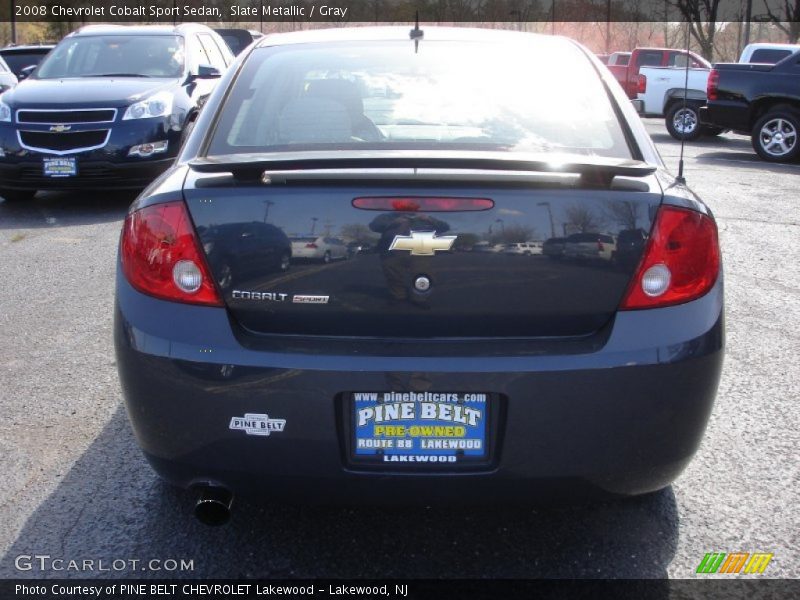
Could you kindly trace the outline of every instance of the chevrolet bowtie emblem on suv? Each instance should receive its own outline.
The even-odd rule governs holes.
[[[430,256],[434,255],[436,251],[445,251],[450,250],[457,236],[437,236],[435,231],[411,231],[409,235],[396,235],[388,250],[399,250],[410,251],[411,255],[424,256]]]
[[[71,126],[70,125],[60,124],[56,124],[58,125],[53,125],[48,129],[52,132],[59,133],[66,132],[71,130]]]

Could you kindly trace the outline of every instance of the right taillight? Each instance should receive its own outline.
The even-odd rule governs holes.
[[[720,254],[716,224],[710,217],[692,210],[674,207],[662,206],[657,213],[652,232],[635,275],[620,306],[621,310],[652,308],[683,303],[693,300],[707,293],[717,280],[720,268]]]
[[[707,100],[718,100],[718,95],[719,73],[716,69],[712,69],[709,74],[707,82]]]
[[[134,288],[144,293],[167,300],[215,306],[222,306],[222,301],[214,284],[187,210],[182,200],[148,206],[129,214],[125,220],[120,249],[122,269],[126,278]]]
[[[646,93],[647,85],[647,79],[645,75],[639,73],[638,78],[637,93],[642,94]]]

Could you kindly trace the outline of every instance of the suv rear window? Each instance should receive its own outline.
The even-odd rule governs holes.
[[[590,61],[579,48],[562,40],[538,39],[534,42],[505,43],[421,41],[417,54],[411,41],[298,44],[254,50],[236,79],[210,143],[208,153],[213,156],[251,152],[352,149],[444,149],[571,153],[630,158],[630,150],[603,84]]]
[[[792,50],[774,49],[757,49],[752,54],[750,61],[752,63],[758,63],[775,64],[788,56],[792,54]]]

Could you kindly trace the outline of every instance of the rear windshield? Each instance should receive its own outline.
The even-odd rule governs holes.
[[[576,153],[630,159],[630,150],[604,87],[590,60],[572,43],[539,38],[535,43],[438,42],[422,41],[416,54],[411,41],[301,44],[258,49],[250,56],[232,89],[210,143],[208,155],[216,156],[233,153],[349,149],[444,149]]]
[[[125,35],[104,35],[100,36],[80,36],[64,39],[41,64],[34,75],[39,79],[117,76],[172,78],[180,77],[183,71],[184,59],[183,41],[181,37],[170,35],[145,35],[141,36]]]

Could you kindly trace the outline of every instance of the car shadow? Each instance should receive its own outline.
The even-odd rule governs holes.
[[[752,153],[752,147],[748,138],[740,137],[727,137],[723,135],[721,136],[701,136],[697,139],[685,142],[687,146],[704,147],[719,147],[732,149],[737,148],[748,151]],[[653,141],[660,144],[669,143],[679,145],[681,141],[674,138],[667,133],[651,133],[650,136]]]
[[[98,224],[116,221],[124,219],[127,209],[136,197],[137,192],[103,191],[82,192],[39,192],[33,199],[22,201],[7,201],[0,197],[0,230],[47,228]]]
[[[786,173],[788,169],[797,169],[800,165],[797,161],[790,163],[773,163],[763,160],[751,150],[748,152],[728,152],[724,151],[708,152],[702,154],[698,154],[694,159],[697,163],[714,163],[718,164],[723,161],[736,161],[737,168],[754,169],[776,173]]]
[[[102,431],[52,492],[28,518],[21,532],[0,563],[0,578],[120,577],[297,578],[663,578],[675,552],[678,538],[678,514],[672,488],[643,497],[578,507],[550,508],[348,508],[283,506],[236,499],[231,521],[225,527],[209,528],[192,518],[194,494],[170,487],[158,480],[140,453],[123,408],[119,407]],[[38,554],[67,560],[94,560],[94,571],[15,569],[16,556]],[[167,572],[111,567],[118,559],[159,560],[193,561],[193,570]],[[102,560],[108,571],[98,572],[98,560]]]

